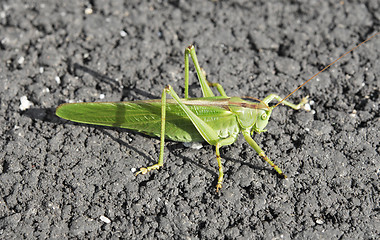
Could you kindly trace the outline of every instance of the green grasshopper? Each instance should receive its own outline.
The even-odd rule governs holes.
[[[228,97],[220,83],[211,83],[206,80],[206,75],[198,62],[194,46],[190,45],[185,51],[185,98],[180,99],[170,85],[164,88],[161,99],[121,102],[70,103],[60,105],[56,111],[56,115],[62,118],[76,122],[131,129],[148,135],[160,137],[160,150],[158,163],[141,169],[136,174],[144,174],[162,167],[164,162],[164,145],[165,139],[182,142],[198,142],[205,141],[216,148],[216,157],[219,169],[218,181],[216,187],[217,191],[222,188],[223,175],[223,168],[220,153],[220,147],[229,145],[235,142],[240,131],[248,143],[258,154],[262,158],[271,165],[281,177],[286,178],[282,170],[271,161],[265,153],[252,138],[253,133],[263,133],[274,108],[281,103],[296,110],[300,109],[307,101],[307,97],[302,99],[297,105],[285,100],[312,79],[359,46],[378,34],[372,36],[343,55],[327,66],[297,88],[285,98],[272,94],[261,100],[253,98]],[[203,94],[203,98],[189,98],[188,94],[189,82],[189,55],[193,61]],[[210,87],[216,87],[221,96],[215,96]],[[273,99],[279,102],[274,106],[268,106]],[[167,94],[171,95],[172,99],[167,99]],[[257,101],[246,100],[252,99]]]

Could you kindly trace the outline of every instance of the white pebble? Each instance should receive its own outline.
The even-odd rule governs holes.
[[[21,111],[23,111],[30,108],[33,104],[33,103],[28,100],[27,97],[28,96],[22,96],[20,99],[21,104],[20,105],[19,107]]]
[[[22,56],[18,59],[18,64],[21,65],[24,63],[25,58]]]
[[[126,32],[123,30],[121,31],[120,32],[121,37],[126,37],[127,36],[127,32]]]
[[[322,225],[324,223],[323,219],[318,219],[317,218],[316,223]]]
[[[355,118],[357,114],[357,111],[354,109],[350,115],[352,118]]]
[[[309,111],[311,111],[311,107],[310,104],[306,103],[304,106],[304,110]]]
[[[203,147],[202,143],[196,142],[185,142],[182,144],[186,147],[198,150],[202,148]]]
[[[100,215],[100,220],[108,224],[111,223],[111,220],[108,218],[102,215],[101,217]]]
[[[91,8],[86,8],[84,12],[86,15],[89,15],[93,13],[93,9]]]
[[[61,82],[61,80],[59,76],[57,76],[56,75],[55,80],[57,83],[58,84],[62,83]]]

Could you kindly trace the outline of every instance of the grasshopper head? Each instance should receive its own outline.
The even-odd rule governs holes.
[[[232,112],[236,114],[239,124],[242,129],[251,129],[251,134],[253,134],[253,131],[260,133],[266,131],[265,128],[268,123],[271,113],[273,108],[269,107],[266,103],[258,99],[250,97],[243,97],[246,98],[253,99],[258,101],[261,103],[257,103],[243,100],[243,99],[235,97],[231,97],[229,101],[229,107]]]
[[[271,108],[269,109],[259,111],[259,116],[258,114],[257,119],[253,127],[252,131],[254,131],[258,133],[264,132],[267,130],[263,129],[267,126],[272,110]]]

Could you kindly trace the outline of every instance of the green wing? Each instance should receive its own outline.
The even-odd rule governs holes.
[[[125,128],[137,131],[149,135],[159,137],[161,128],[161,100],[148,100],[146,101],[116,102],[80,103],[75,103],[63,104],[58,107],[56,111],[56,115],[62,118],[76,122],[99,125]],[[166,111],[166,130],[165,134],[166,138],[176,141],[186,142],[199,141],[204,141],[203,139],[181,108],[170,99],[168,99]],[[202,105],[194,105],[199,103],[193,100],[194,104],[187,104],[189,108],[203,120],[214,127],[224,129],[229,125],[235,121],[235,115],[221,106],[212,106],[215,101],[206,101],[202,100]],[[188,103],[193,101],[183,100]]]

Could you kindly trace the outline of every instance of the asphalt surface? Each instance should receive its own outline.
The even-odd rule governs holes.
[[[2,0],[0,7],[0,239],[122,238],[136,239],[378,239],[380,232],[379,195],[380,151],[379,138],[380,35],[347,56],[290,97],[288,101],[297,102],[306,95],[310,95],[311,111],[298,111],[282,106],[275,109],[265,132],[253,137],[267,154],[288,176],[287,180],[280,179],[267,163],[263,162],[242,138],[221,150],[225,172],[224,188],[216,194],[217,167],[214,148],[205,144],[201,149],[185,148],[182,143],[167,142],[164,168],[146,175],[135,177],[134,170],[154,163],[158,160],[159,140],[123,129],[77,124],[55,117],[55,108],[63,102],[123,101],[159,98],[164,87],[169,83],[183,97],[184,48],[190,44],[195,44],[200,64],[206,70],[209,81],[222,83],[228,96],[250,96],[262,99],[272,92],[284,96],[343,53],[379,30],[380,6],[378,1],[233,1],[127,1],[36,1]],[[192,69],[190,95],[200,97],[200,88]]]

